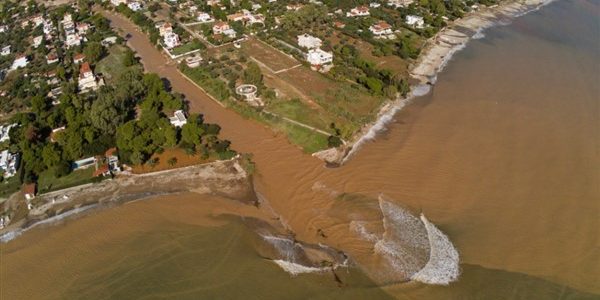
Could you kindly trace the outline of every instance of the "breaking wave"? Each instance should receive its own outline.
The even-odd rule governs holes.
[[[385,282],[395,282],[409,279],[429,284],[435,284],[446,285],[456,280],[460,274],[459,267],[459,254],[446,235],[439,230],[422,215],[418,218],[407,210],[381,198],[379,203],[383,218],[383,234],[377,234],[368,230],[369,221],[350,221],[350,229],[362,239],[374,243],[373,249],[375,253],[384,259],[384,263],[377,266],[373,275]]]
[[[427,231],[431,250],[429,260],[425,266],[410,278],[413,280],[429,284],[446,285],[458,279],[460,274],[459,261],[459,256],[458,252],[445,234],[440,231],[437,227],[427,220],[427,219],[422,213],[420,217]]]
[[[293,276],[295,276],[299,274],[308,273],[321,273],[329,271],[331,269],[325,268],[310,267],[283,260],[273,260],[274,264],[275,263],[285,271]]]

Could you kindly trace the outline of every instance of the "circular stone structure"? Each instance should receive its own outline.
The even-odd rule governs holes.
[[[257,88],[255,85],[247,84],[243,84],[238,86],[235,90],[237,94],[242,96],[244,97],[246,101],[252,101],[256,99]]]

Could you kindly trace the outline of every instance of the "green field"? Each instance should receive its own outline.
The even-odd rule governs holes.
[[[169,52],[173,55],[178,55],[185,54],[185,53],[199,49],[203,49],[204,45],[199,41],[191,41],[183,45],[174,48]]]
[[[4,179],[0,184],[0,198],[5,198],[18,191],[20,190],[21,184],[19,180],[19,176],[15,174],[15,176],[8,178]]]
[[[127,50],[127,47],[120,45],[114,45],[110,47],[108,55],[101,60],[97,63],[95,72],[103,75],[105,80],[107,84],[114,84],[123,72],[129,68],[140,68],[140,66],[135,65],[130,67],[126,67],[122,64]]]
[[[38,182],[38,193],[44,193],[52,191],[76,186],[96,181],[97,178],[92,177],[95,170],[93,167],[89,167],[89,168],[81,170],[74,171],[67,175],[59,178],[55,177],[51,170],[44,171],[39,175]]]

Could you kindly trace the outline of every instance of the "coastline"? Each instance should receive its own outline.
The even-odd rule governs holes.
[[[366,142],[374,139],[376,135],[384,129],[389,122],[393,120],[394,115],[408,105],[414,98],[428,94],[435,83],[438,75],[450,61],[454,54],[465,48],[468,42],[473,39],[483,38],[483,31],[491,27],[499,25],[507,25],[506,20],[511,20],[537,10],[555,0],[508,0],[495,6],[482,8],[459,19],[450,24],[427,41],[420,55],[410,66],[409,74],[416,83],[410,86],[410,94],[406,97],[399,96],[394,100],[388,101],[379,110],[376,120],[363,126],[347,143],[340,147],[327,149],[313,154],[313,156],[325,161],[328,165],[339,166],[348,161],[362,146]]]
[[[40,195],[32,201],[37,204],[30,210],[25,218],[12,223],[0,230],[0,243],[8,242],[28,230],[40,225],[49,224],[68,218],[82,215],[82,213],[97,209],[107,208],[126,203],[155,197],[190,192],[201,194],[213,194],[248,204],[254,204],[252,200],[253,190],[250,174],[241,166],[241,158],[237,157],[230,160],[220,161],[156,172],[141,174],[124,174],[112,179],[93,184],[88,184],[51,192]]]

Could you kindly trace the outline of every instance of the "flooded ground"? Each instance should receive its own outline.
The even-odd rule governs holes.
[[[130,204],[50,228],[38,228],[2,247],[1,281],[2,299],[129,298],[135,296],[150,298],[259,298],[420,299],[596,299],[600,297],[600,177],[599,170],[600,120],[600,55],[598,49],[600,8],[597,1],[557,1],[510,24],[488,30],[483,39],[474,40],[447,65],[431,94],[417,99],[397,115],[393,123],[342,167],[331,170],[257,123],[242,118],[211,101],[177,73],[175,67],[164,64],[164,58],[124,21],[112,16],[114,25],[133,32],[131,42],[148,69],[169,78],[174,90],[184,93],[195,110],[204,112],[207,120],[223,125],[223,133],[239,151],[252,152],[257,163],[256,192],[303,241],[326,244],[344,251],[360,265],[340,272],[343,284],[340,288],[329,273],[292,276],[256,253],[253,235],[237,217],[215,218],[210,210],[222,200],[204,196],[187,196],[181,199],[158,199]],[[377,236],[384,234],[380,198],[417,213],[422,212],[450,237],[460,253],[462,274],[458,281],[448,286],[432,286],[418,283],[374,284],[374,266],[383,259],[369,235],[356,233],[356,222],[369,222],[368,233]]]

